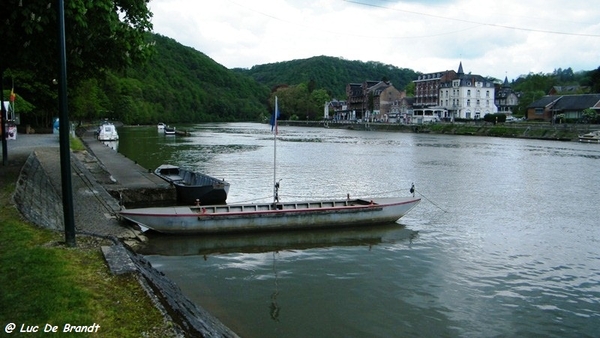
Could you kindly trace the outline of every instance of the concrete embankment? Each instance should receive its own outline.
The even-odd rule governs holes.
[[[458,135],[483,136],[514,138],[569,141],[578,141],[578,135],[594,130],[600,129],[600,125],[570,124],[555,124],[536,122],[527,122],[501,123],[495,124],[483,122],[439,123],[435,123],[416,125],[410,125],[394,123],[340,123],[317,121],[289,121],[278,121],[279,125],[319,127],[323,128],[359,130],[416,133],[424,133]]]
[[[183,295],[179,287],[154,268],[141,256],[132,251],[129,247],[144,240],[144,236],[137,230],[118,220],[119,201],[113,197],[109,191],[128,198],[134,198],[134,192],[147,197],[150,191],[161,191],[165,194],[174,193],[162,180],[156,181],[148,171],[92,138],[81,137],[88,146],[87,151],[71,154],[71,176],[74,216],[77,235],[98,236],[112,241],[113,246],[103,246],[102,250],[111,271],[116,274],[130,273],[135,274],[142,285],[169,321],[176,323],[181,335],[197,337],[238,337],[217,319]],[[23,135],[9,145],[9,158],[13,158],[14,150],[19,150],[21,158],[23,152],[30,151],[29,155],[23,165],[18,179],[13,197],[14,202],[25,218],[38,226],[60,231],[64,229],[60,158],[57,136],[49,135],[40,148],[41,143],[33,142],[28,150],[27,143],[44,137],[39,135]]]

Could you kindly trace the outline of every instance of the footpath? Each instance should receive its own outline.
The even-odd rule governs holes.
[[[168,184],[145,169],[95,139],[92,131],[88,130],[81,137],[87,148],[86,152],[71,152],[71,178],[74,219],[77,236],[86,235],[109,239],[114,245],[100,247],[113,274],[134,273],[149,296],[169,321],[176,323],[182,335],[198,337],[236,337],[238,336],[205,310],[184,296],[178,286],[152,267],[148,261],[128,248],[144,241],[145,237],[140,231],[117,219],[120,204],[113,194],[126,195],[133,191],[141,191],[142,195],[148,194],[148,190],[169,192],[173,190]],[[25,218],[36,225],[64,232],[59,141],[58,134],[32,134],[28,135],[18,135],[16,140],[7,140],[7,157],[6,162],[0,150],[0,174],[20,171],[13,198],[14,202]],[[159,193],[157,198],[164,198]]]

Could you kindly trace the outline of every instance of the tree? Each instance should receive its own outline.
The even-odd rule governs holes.
[[[76,88],[85,79],[98,77],[108,69],[121,69],[144,60],[152,53],[151,43],[147,42],[146,37],[152,26],[150,19],[152,15],[147,6],[148,0],[70,0],[65,2],[65,36],[67,52],[68,89]],[[59,62],[58,57],[58,17],[56,1],[42,0],[4,0],[0,17],[0,27],[2,47],[0,51],[0,80],[6,69],[34,74],[27,78],[14,78],[16,88],[20,88],[21,95],[26,97],[39,108],[50,112],[55,109],[56,101],[55,93],[57,89],[52,85],[52,80],[57,78]],[[36,89],[30,92],[27,88]]]
[[[598,69],[589,72],[589,81],[585,84],[591,86],[591,92],[594,93],[600,93],[600,67],[596,68]]]

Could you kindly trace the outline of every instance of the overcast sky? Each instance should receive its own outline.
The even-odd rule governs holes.
[[[250,68],[255,65],[300,59],[323,55],[343,58],[347,60],[376,61],[425,73],[457,69],[461,60],[465,72],[502,79],[507,76],[510,81],[528,73],[551,73],[554,69],[571,67],[575,71],[597,69],[600,65],[600,7],[589,0],[493,0],[294,0],[151,0],[150,7],[153,14],[154,32],[174,39],[180,43],[204,53],[227,68]]]

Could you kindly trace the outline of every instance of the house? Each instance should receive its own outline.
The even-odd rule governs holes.
[[[383,81],[368,89],[370,94],[368,94],[373,96],[373,110],[371,116],[372,121],[388,122],[390,113],[391,114],[394,103],[406,96],[406,92],[397,90],[391,83]]]
[[[478,119],[482,118],[487,114],[493,114],[498,112],[497,108],[495,104],[495,87],[493,82],[479,75],[465,74],[461,62],[455,78],[449,79],[440,83],[438,108],[446,109],[448,116],[439,116],[443,118],[449,117],[452,121],[456,118],[469,119]]]
[[[357,110],[361,112],[361,115],[364,108],[364,98],[363,91],[361,83],[349,83],[346,87],[347,106],[348,110],[356,112]]]
[[[530,120],[537,120],[552,121],[557,115],[562,114],[566,120],[577,120],[582,118],[584,110],[589,109],[593,109],[600,113],[600,94],[580,94],[578,95],[547,95],[527,106],[526,118]]]
[[[361,84],[355,83],[348,84],[346,88],[347,98],[347,110],[352,112],[353,116],[358,119],[363,119],[367,121],[387,121],[392,110],[394,103],[406,96],[405,92],[398,91],[390,82],[382,81],[366,81]]]
[[[512,115],[518,105],[521,94],[520,92],[515,92],[511,87],[508,81],[507,77],[505,77],[504,83],[496,88],[495,99],[495,103],[498,109],[498,112],[506,114],[508,116]]]
[[[393,123],[397,123],[408,124],[412,123],[413,111],[413,106],[415,101],[415,97],[403,97],[403,98],[392,103],[391,110],[389,116],[389,122]]]
[[[439,99],[439,90],[442,83],[457,78],[457,73],[452,70],[447,70],[433,73],[419,75],[417,79],[412,82],[415,84],[415,99],[414,106],[421,108],[434,106],[438,105]]]
[[[356,119],[352,111],[348,109],[347,101],[342,101],[334,99],[326,103],[325,108],[324,119],[328,120],[330,119],[336,121],[352,121]]]

